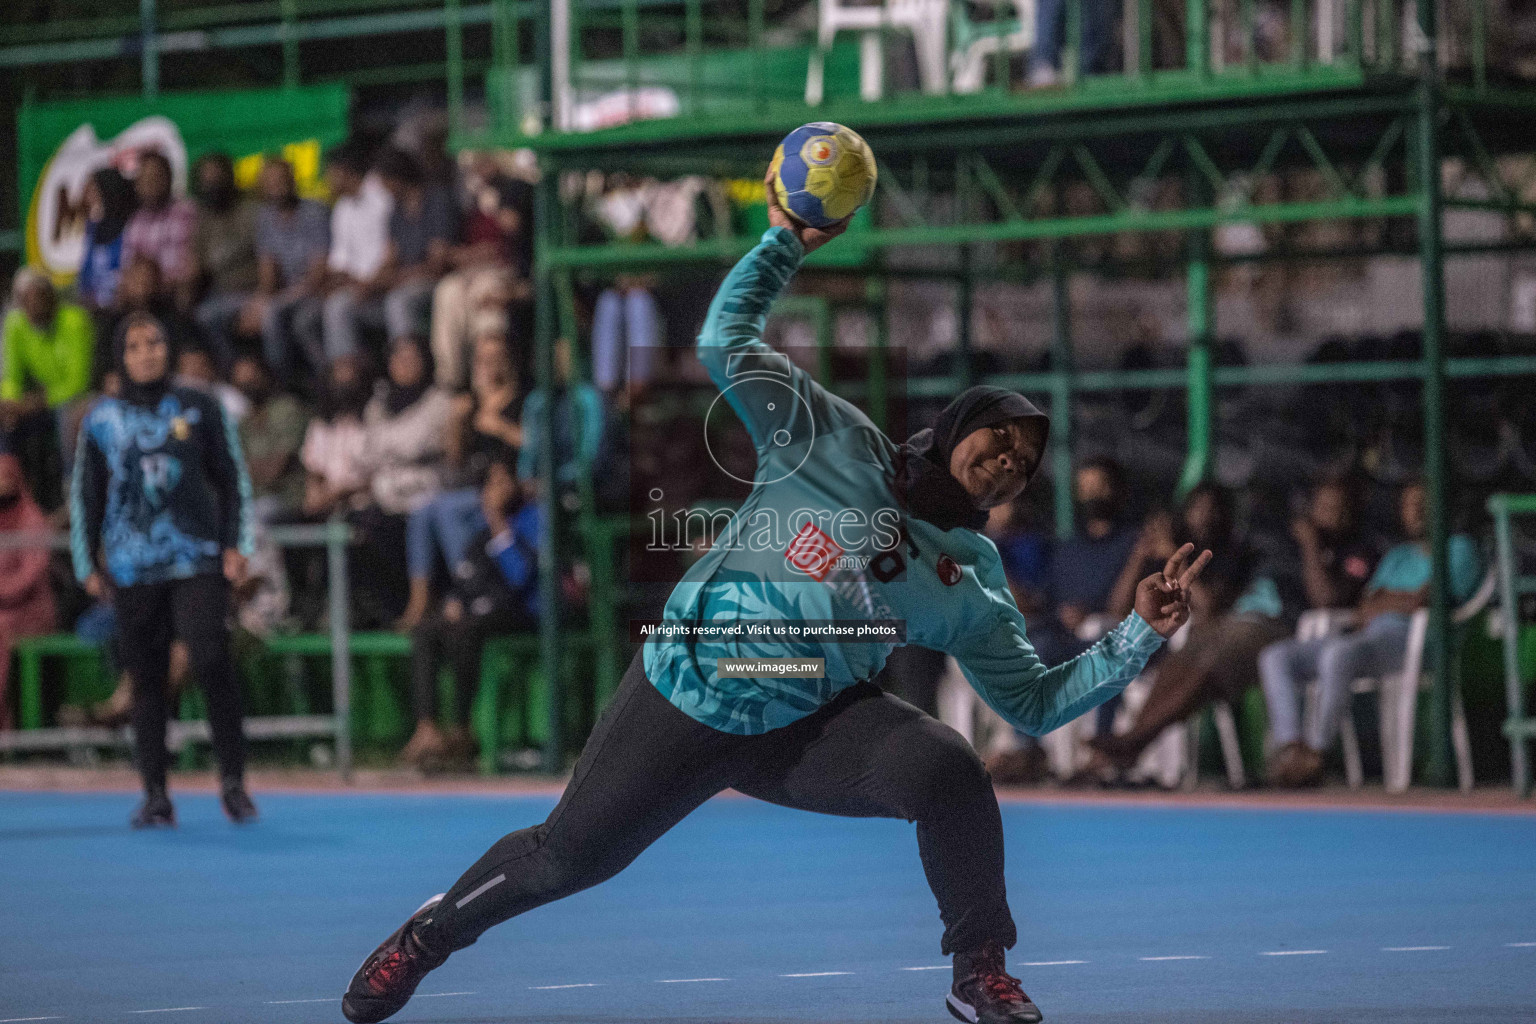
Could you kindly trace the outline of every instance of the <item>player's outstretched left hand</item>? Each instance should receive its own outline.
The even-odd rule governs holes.
[[[794,233],[807,253],[811,252],[835,238],[846,230],[851,216],[824,228],[815,228],[795,220],[779,204],[774,186],[774,175],[771,169],[765,176],[765,184],[769,221],[772,226],[785,228]]]
[[[1211,550],[1205,550],[1190,564],[1185,564],[1195,549],[1194,544],[1186,543],[1170,556],[1163,570],[1148,576],[1138,584],[1134,603],[1135,611],[1157,632],[1165,638],[1169,637],[1187,622],[1190,614],[1189,588],[1213,557]]]

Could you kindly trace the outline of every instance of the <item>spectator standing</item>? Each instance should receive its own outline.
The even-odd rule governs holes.
[[[1431,568],[1427,537],[1426,490],[1418,482],[1403,489],[1399,513],[1405,541],[1388,550],[1365,586],[1356,609],[1355,631],[1309,641],[1281,640],[1262,650],[1259,663],[1274,742],[1278,748],[1269,768],[1272,783],[1293,788],[1318,784],[1323,780],[1322,755],[1332,743],[1348,705],[1353,679],[1399,671],[1404,660],[1412,614],[1427,603]],[[1449,589],[1454,602],[1466,601],[1476,589],[1481,571],[1475,540],[1460,533],[1451,537],[1448,546]],[[1314,677],[1318,683],[1318,712],[1304,730],[1299,711],[1303,686]]]
[[[156,149],[141,153],[134,185],[138,206],[124,230],[121,260],[125,268],[141,257],[156,264],[162,290],[166,297],[177,298],[184,308],[190,307],[191,289],[196,271],[192,243],[197,221],[197,212],[193,202],[174,196],[172,169],[168,158]]]
[[[50,551],[46,546],[0,549],[0,732],[10,728],[12,719],[8,685],[12,649],[15,640],[52,631],[55,625],[55,606],[49,582]],[[0,535],[31,531],[45,536],[49,529],[47,518],[34,500],[26,485],[19,460],[13,454],[0,454]]]
[[[388,227],[393,201],[377,175],[371,172],[366,154],[357,143],[347,143],[332,150],[326,157],[326,182],[334,198],[330,227],[330,247],[327,262],[329,292],[323,306],[324,353],[328,362],[358,352],[356,332],[351,321],[354,308],[377,296],[375,281],[385,262],[389,238]]]
[[[1121,735],[1100,734],[1090,743],[1096,754],[1086,772],[1101,776],[1129,772],[1146,748],[1170,725],[1184,720],[1205,704],[1217,699],[1236,700],[1257,681],[1257,658],[1260,651],[1285,633],[1281,604],[1274,580],[1261,572],[1257,554],[1237,533],[1233,494],[1217,484],[1203,483],[1188,492],[1178,528],[1162,515],[1155,515],[1143,531],[1109,602],[1112,611],[1127,607],[1136,585],[1134,573],[1155,560],[1159,552],[1177,550],[1181,541],[1192,541],[1216,553],[1208,571],[1190,592],[1191,615],[1188,635],[1180,648],[1168,654],[1157,669],[1156,681],[1130,728]]]
[[[98,601],[115,590],[118,634],[133,640],[118,646],[133,684],[133,722],[138,765],[146,796],[131,822],[136,827],[173,827],[176,816],[166,790],[167,677],[173,637],[187,643],[192,668],[205,693],[225,812],[236,823],[254,820],[257,812],[245,790],[241,695],[230,648],[229,617],[232,584],[240,584],[252,543],[249,485],[234,429],[212,397],[172,385],[173,352],[164,331],[152,317],[141,314],[128,318],[115,344],[124,397],[99,400],[82,425],[71,501],[72,549],[76,576]]]
[[[236,186],[232,159],[226,153],[216,152],[201,156],[194,168],[198,213],[193,239],[193,250],[197,273],[203,292],[194,314],[220,367],[227,369],[232,362],[236,337],[256,337],[260,328],[263,303],[257,298],[258,266],[255,245],[255,209]]]
[[[1117,12],[1120,5],[1114,0],[1038,0],[1035,10],[1035,43],[1030,52],[1029,85],[1037,88],[1057,86],[1061,81],[1062,54],[1068,43],[1068,7],[1073,4],[1078,4],[1081,32],[1081,55],[1078,70],[1080,76],[1108,72]]]
[[[515,475],[505,462],[492,463],[479,494],[484,525],[472,538],[453,567],[451,591],[439,614],[423,620],[412,630],[412,673],[417,729],[400,756],[404,762],[430,768],[442,759],[463,760],[472,757],[476,746],[468,728],[486,642],[495,635],[532,629],[537,619],[537,574],[539,515],[537,501],[521,500]],[[452,726],[446,736],[439,726],[437,674],[445,661],[451,667],[457,691]]]
[[[519,479],[530,480],[540,476],[545,408],[552,404],[554,468],[556,486],[563,492],[574,490],[584,476],[589,474],[600,453],[606,415],[601,394],[591,384],[574,380],[570,339],[559,338],[554,345],[554,387],[549,391],[538,387],[528,394],[523,406],[522,428],[523,446],[517,463]]]
[[[93,310],[107,309],[112,303],[123,266],[124,229],[136,206],[134,187],[114,166],[95,170],[87,181],[83,196],[87,215],[82,264],[75,283],[77,295],[86,307]]]
[[[406,550],[410,584],[410,599],[398,626],[406,630],[415,626],[427,612],[431,600],[432,580],[439,561],[448,568],[458,564],[471,537],[486,525],[480,491],[489,468],[497,462],[515,466],[522,439],[519,417],[521,406],[519,385],[505,334],[494,330],[477,336],[471,370],[471,393],[454,397],[446,441],[446,457],[459,485],[444,491],[410,514],[407,526]]]
[[[594,308],[592,331],[594,384],[602,391],[610,394],[626,383],[640,388],[649,382],[658,352],[663,343],[661,321],[649,278],[620,274],[613,286],[600,293]]]
[[[314,373],[323,366],[322,299],[330,241],[329,214],[320,203],[299,197],[292,167],[286,160],[271,158],[263,165],[260,181],[262,200],[255,217],[255,243],[259,264],[259,291],[264,303],[261,327],[263,355],[271,372],[280,383],[291,381],[292,354],[296,349]]]
[[[302,506],[305,482],[300,450],[305,438],[308,416],[298,399],[289,394],[275,390],[271,377],[261,360],[251,355],[238,356],[231,372],[231,383],[245,399],[249,411],[237,428],[251,479],[255,515],[260,522],[271,522],[297,514]]]
[[[450,249],[456,236],[456,211],[448,191],[428,181],[417,159],[400,149],[384,149],[374,167],[392,200],[388,223],[387,254],[377,273],[364,287],[338,290],[326,303],[326,350],[331,356],[359,350],[359,332],[370,327],[383,326],[390,343],[405,336],[421,336],[427,324],[433,290],[449,266]]]
[[[500,172],[492,154],[480,153],[473,158],[467,183],[472,205],[465,220],[463,244],[451,248],[448,259],[454,269],[439,282],[433,296],[431,342],[439,385],[458,391],[466,386],[474,323],[485,313],[493,310],[502,314],[515,299],[528,298],[527,266],[521,264],[522,240],[527,231],[526,211],[530,204],[531,187]]]

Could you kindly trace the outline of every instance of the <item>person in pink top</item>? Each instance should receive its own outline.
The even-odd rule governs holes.
[[[197,220],[196,206],[189,200],[174,196],[172,168],[169,161],[162,152],[152,150],[142,154],[134,184],[139,206],[127,223],[123,237],[122,265],[126,267],[139,257],[150,259],[159,267],[166,290],[178,299],[184,309],[190,302],[192,281],[196,271],[191,248]]]
[[[49,551],[46,546],[0,548],[0,731],[11,727],[11,713],[9,698],[9,668],[14,640],[25,637],[50,632],[55,624],[54,600],[48,580]],[[0,534],[23,532],[48,533],[48,522],[25,485],[19,460],[13,454],[0,454]]]

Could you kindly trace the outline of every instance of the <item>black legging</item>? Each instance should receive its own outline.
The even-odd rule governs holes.
[[[204,574],[185,579],[119,588],[115,600],[119,651],[124,669],[131,675],[133,695],[132,718],[138,767],[146,788],[164,788],[169,757],[165,744],[168,703],[169,652],[174,638],[187,644],[191,670],[204,692],[213,747],[223,779],[243,779],[245,746],[242,729],[241,695],[231,653],[229,623],[229,585],[222,575]]]
[[[943,953],[970,950],[991,939],[1011,948],[1017,936],[1005,899],[1002,823],[990,780],[973,750],[958,733],[869,683],[858,683],[808,718],[760,736],[736,736],[702,725],[671,705],[646,678],[638,655],[589,739],[562,798],[544,823],[503,836],[451,889],[437,911],[415,933],[428,949],[445,953],[471,945],[488,927],[599,883],[618,873],[659,837],[712,796],[728,788],[783,806],[853,817],[894,817],[916,822],[919,851],[944,924]]]

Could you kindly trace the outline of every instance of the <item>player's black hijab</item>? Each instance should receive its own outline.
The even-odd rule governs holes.
[[[938,415],[933,427],[918,432],[899,448],[896,460],[895,491],[911,514],[945,530],[961,527],[979,531],[986,523],[988,512],[977,508],[971,497],[948,470],[954,449],[970,433],[1011,419],[1026,419],[1036,430],[1042,453],[1050,422],[1026,397],[1004,388],[978,385],[960,394]],[[1031,477],[1038,467],[1032,465],[1027,472]]]
[[[177,346],[170,332],[161,320],[149,313],[135,312],[125,317],[115,331],[112,344],[113,364],[119,375],[122,399],[132,404],[153,409],[157,406],[170,387],[178,355]],[[125,361],[126,339],[129,330],[142,325],[151,325],[158,329],[167,349],[166,367],[161,376],[155,380],[147,382],[134,381],[128,371]]]

